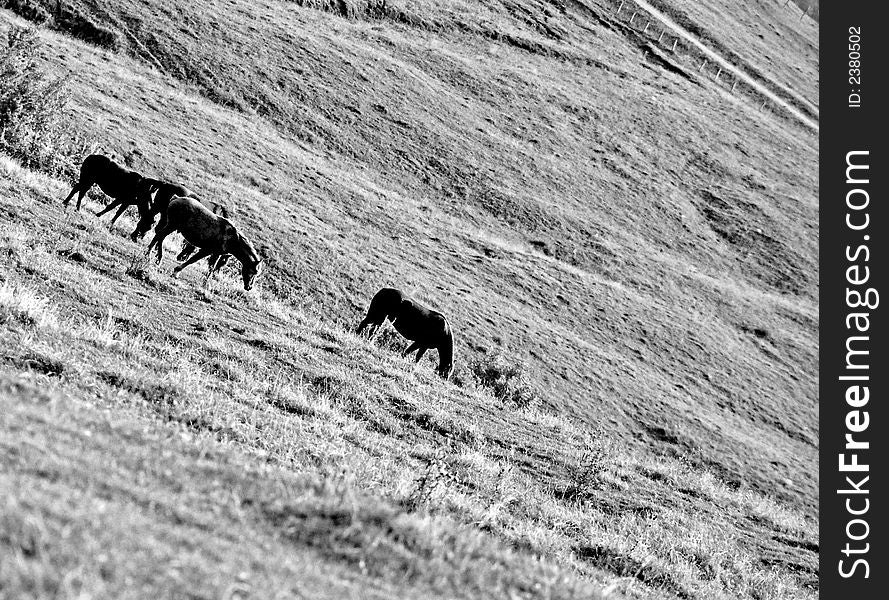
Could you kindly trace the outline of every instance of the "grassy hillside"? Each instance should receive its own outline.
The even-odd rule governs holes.
[[[180,181],[232,207],[236,220],[266,253],[270,265],[259,292],[245,296],[232,275],[201,291],[197,270],[178,279],[138,260],[143,248],[123,239],[129,223],[109,235],[90,214],[66,215],[58,204],[71,186],[2,162],[4,463],[5,519],[3,590],[121,595],[165,588],[213,598],[243,587],[259,598],[287,588],[293,596],[575,597],[584,594],[679,597],[811,597],[817,560],[816,249],[815,134],[780,112],[695,73],[695,57],[670,51],[628,28],[611,3],[405,3],[219,2],[196,8],[126,0],[115,4],[75,3],[80,29],[52,19],[42,34],[46,69],[69,76],[74,118],[101,146],[149,174]],[[458,334],[458,385],[437,382],[428,363],[414,369],[391,352],[350,335],[372,293],[384,285],[400,286],[449,314]],[[474,384],[467,365],[497,347],[525,365],[542,403],[521,411]],[[743,28],[745,13],[725,5],[726,26],[707,28],[711,41],[736,50],[749,71],[793,87],[793,64],[816,70],[815,58],[785,44],[769,64],[725,33]],[[817,43],[789,14],[775,29]],[[73,40],[87,21],[109,36]],[[0,28],[22,20],[0,10]]]

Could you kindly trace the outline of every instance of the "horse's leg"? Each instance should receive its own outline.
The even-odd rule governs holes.
[[[186,267],[214,253],[212,250],[204,249],[200,249],[197,253],[188,259],[188,260],[174,268],[173,272],[173,276],[175,276]]]
[[[116,199],[110,203],[102,210],[96,213],[97,218],[98,217],[102,216],[117,207],[121,205],[124,201]]]
[[[173,232],[175,228],[171,225],[166,213],[162,213],[159,221],[155,229],[155,234],[146,252],[146,255],[150,254],[152,247],[156,244],[158,245],[157,252],[157,265],[162,261],[163,242],[166,236]]]
[[[166,221],[162,221],[163,227],[159,225],[155,231],[155,235],[148,247],[146,251],[146,255],[150,254],[153,247],[157,244],[157,264],[161,263],[163,251],[163,244],[164,240],[173,230],[172,228],[168,227]]]
[[[209,265],[208,271],[204,281],[204,286],[208,285],[211,278],[220,270],[227,260],[223,260],[227,255],[216,254],[218,255],[212,255],[208,261]]]
[[[82,179],[79,185],[79,191],[78,198],[76,206],[76,210],[79,211],[81,207],[82,200],[89,189],[93,185],[93,181],[86,181]]]
[[[69,205],[71,200],[74,196],[80,189],[80,182],[78,181],[73,187],[67,198],[63,201],[63,205],[67,208]]]
[[[143,236],[153,227],[154,215],[149,208],[145,213],[142,212],[142,208],[140,206],[140,218],[134,230],[130,236],[131,240],[135,242],[142,236]]]
[[[418,364],[422,357],[429,348],[424,346],[421,346],[416,356],[415,362]]]
[[[231,257],[231,254],[213,254],[208,260],[210,275],[214,275],[222,269],[228,262]],[[196,250],[197,248],[192,246],[192,248]]]
[[[159,264],[162,260],[163,248],[163,244],[165,237],[170,233],[165,231],[164,231],[156,233],[154,237],[148,247],[146,251],[146,255],[150,255],[152,248],[157,244],[157,253],[156,263]]]
[[[143,200],[137,199],[137,206],[139,217],[136,227],[130,235],[131,241],[136,242],[139,237],[139,234],[143,224],[147,221],[145,220],[151,217],[150,205]],[[150,226],[150,225],[145,228],[146,233]]]
[[[202,287],[207,287],[214,273],[215,261],[216,257],[211,256],[209,262],[209,267],[206,275],[203,281]]]
[[[415,341],[402,353],[402,357],[406,357],[407,355],[421,347],[420,343]]]
[[[121,204],[120,207],[115,215],[112,219],[109,226],[109,231],[113,229],[114,222],[128,209],[128,205],[124,204]]]
[[[177,261],[182,262],[188,259],[198,248],[189,242],[184,239],[179,253],[176,258]]]

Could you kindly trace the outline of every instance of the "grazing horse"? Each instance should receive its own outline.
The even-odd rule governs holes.
[[[255,278],[261,270],[262,260],[248,239],[239,233],[233,224],[224,217],[218,216],[196,199],[175,197],[169,203],[161,218],[147,252],[149,255],[153,246],[157,245],[157,263],[161,263],[163,252],[163,242],[166,236],[177,231],[182,234],[186,241],[200,250],[181,264],[174,268],[174,276],[189,265],[209,256],[232,255],[242,263],[242,278],[245,290],[251,290]],[[217,260],[211,264],[205,283],[221,266]]]
[[[418,362],[429,348],[436,348],[439,353],[438,375],[447,380],[453,368],[453,336],[451,327],[447,319],[440,313],[432,310],[410,299],[397,289],[383,288],[375,294],[368,309],[366,316],[357,329],[359,336],[369,325],[371,334],[388,318],[398,332],[413,343],[403,352],[403,357],[418,349],[415,362]]]
[[[66,208],[75,194],[79,193],[76,208],[79,212],[84,195],[96,183],[104,193],[114,199],[109,205],[95,215],[101,216],[119,206],[119,209],[111,221],[110,228],[130,205],[137,205],[141,214],[145,214],[149,207],[139,196],[140,185],[144,179],[141,174],[127,169],[105,156],[94,154],[85,158],[81,166],[79,179],[63,203]]]
[[[157,215],[165,212],[172,198],[177,197],[185,197],[198,200],[215,214],[224,217],[229,216],[226,208],[218,203],[202,199],[189,189],[179,184],[162,181],[150,178],[144,178],[139,188],[139,194],[140,200],[149,206],[149,210],[141,214],[135,230],[130,237],[134,242],[143,237],[151,228]],[[231,255],[212,255],[208,260],[211,267],[211,272],[218,272],[228,261]],[[198,249],[186,240],[176,260],[181,262],[187,259]]]
[[[133,241],[143,237],[152,227],[156,216],[165,212],[171,199],[175,197],[186,197],[198,200],[218,215],[225,217],[229,216],[226,208],[218,203],[201,199],[197,194],[182,185],[145,177],[139,188],[139,198],[150,207],[148,211],[140,215],[140,219],[135,230],[130,236]]]

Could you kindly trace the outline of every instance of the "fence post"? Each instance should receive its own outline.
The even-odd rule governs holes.
[[[657,40],[658,42],[662,42],[661,41],[666,31],[666,29],[663,29]]]
[[[731,92],[734,92],[735,88],[737,84],[737,77],[733,82],[731,90]]]
[[[708,62],[706,57],[699,68],[699,72],[702,72],[704,68],[707,63]]]
[[[721,68],[719,68],[715,76],[715,79],[717,82],[721,73]]]
[[[678,41],[678,36],[674,41],[671,51],[675,53],[676,48]]]
[[[629,23],[631,26],[633,23],[633,21],[637,13],[635,12],[632,13]]]
[[[650,25],[650,21],[648,22],[647,22],[643,30],[643,34],[646,33]]]
[[[621,1],[617,11],[617,12],[615,13],[619,15],[624,5],[624,1]]]

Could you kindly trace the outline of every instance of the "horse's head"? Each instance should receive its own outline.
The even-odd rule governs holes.
[[[249,291],[252,289],[254,281],[262,272],[264,264],[262,260],[258,260],[255,262],[245,262],[242,266],[242,278],[245,290]]]
[[[135,194],[137,202],[145,203],[145,205],[150,205],[153,200],[153,195],[156,193],[160,186],[160,182],[154,179],[147,177],[142,177],[136,186]]]
[[[224,230],[222,244],[225,251],[235,256],[242,264],[242,278],[245,291],[251,291],[255,278],[259,276],[263,270],[264,264],[263,257],[255,249],[250,241],[245,236],[238,232],[234,226],[223,217],[218,219],[224,223]]]
[[[154,199],[154,195],[160,187],[160,182],[150,178],[142,178],[136,188],[136,199],[139,207],[140,217],[136,228],[130,237],[134,242],[142,238],[150,230],[154,223],[154,213],[151,209]]]

